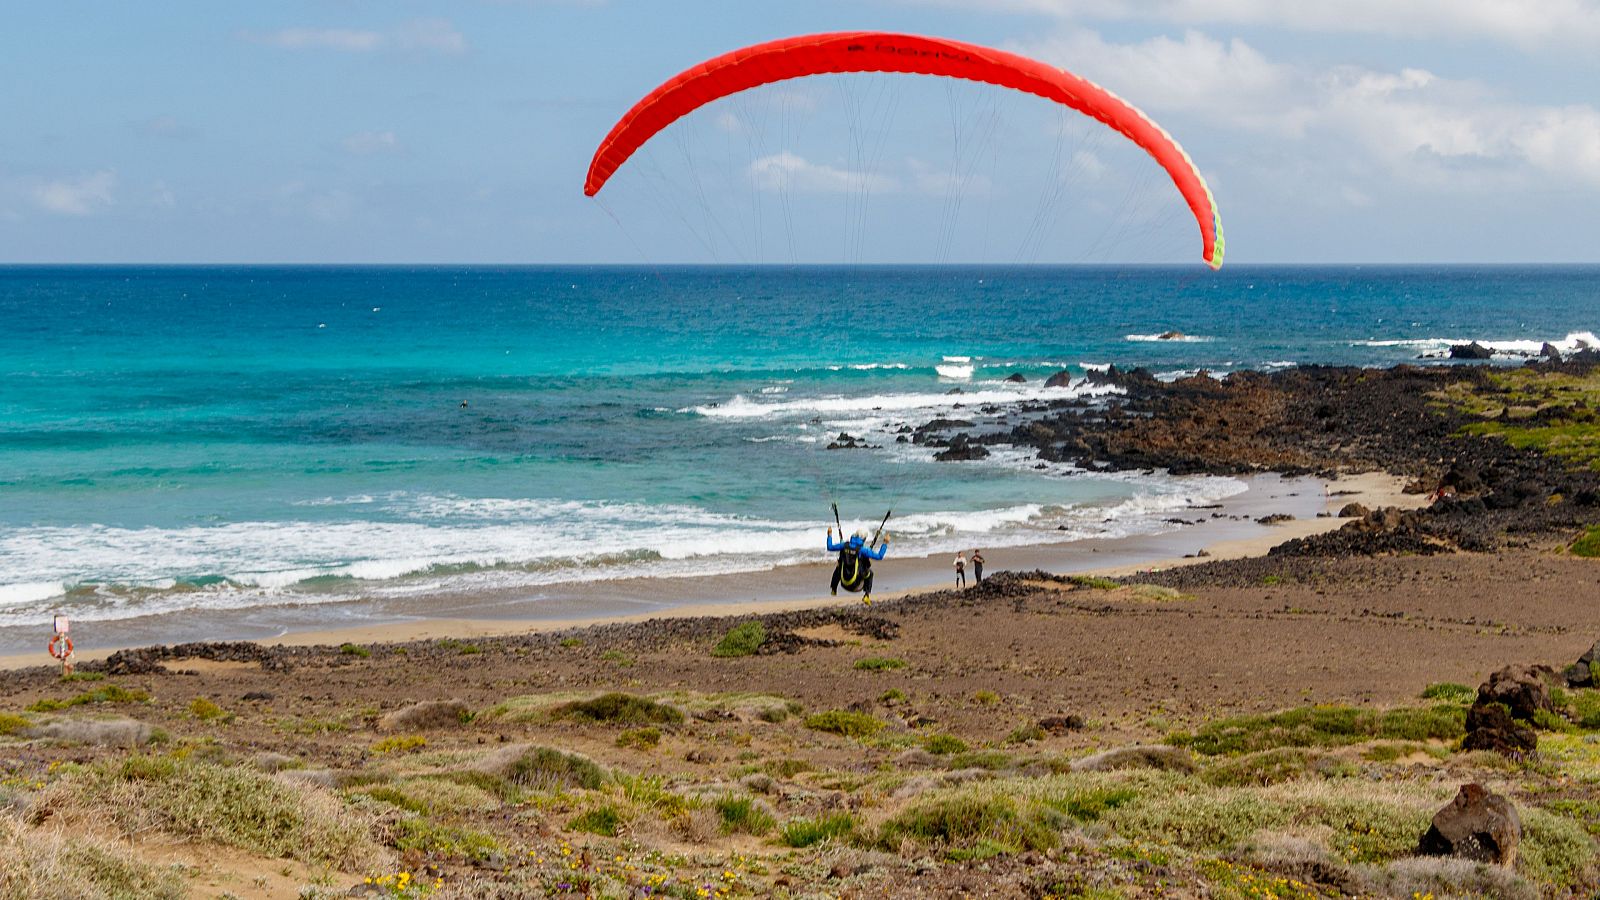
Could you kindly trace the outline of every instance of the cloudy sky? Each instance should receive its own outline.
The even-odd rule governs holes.
[[[794,82],[706,109],[665,133],[592,202],[580,192],[590,153],[615,120],[656,83],[700,60],[748,43],[821,30],[880,29],[941,35],[1026,53],[1094,79],[1144,109],[1180,140],[1210,181],[1223,213],[1230,262],[1600,262],[1600,0],[814,0],[457,0],[288,0],[267,4],[191,0],[146,4],[54,0],[0,7],[0,260],[11,262],[568,262],[1193,261],[1199,254],[1194,226],[1147,157],[1040,102],[993,89],[887,75]]]

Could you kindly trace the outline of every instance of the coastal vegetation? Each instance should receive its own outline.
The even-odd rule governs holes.
[[[175,732],[166,745],[92,749],[87,763],[63,754],[37,777],[7,779],[0,791],[19,815],[0,817],[0,847],[31,849],[0,864],[1,887],[38,883],[13,862],[46,845],[82,864],[67,880],[89,896],[119,878],[117,896],[160,898],[183,896],[191,869],[141,864],[131,842],[152,834],[276,861],[311,891],[350,883],[408,885],[409,895],[469,896],[495,888],[568,895],[629,896],[629,886],[651,885],[666,896],[788,896],[799,883],[873,884],[933,859],[935,873],[980,863],[1021,889],[1093,885],[1105,897],[1140,891],[1157,867],[1172,882],[1250,896],[1249,885],[1272,885],[1273,896],[1317,896],[1325,888],[1385,895],[1482,893],[1511,897],[1561,896],[1596,884],[1600,806],[1588,794],[1600,784],[1600,689],[1557,689],[1540,729],[1540,753],[1522,760],[1461,749],[1464,717],[1477,691],[1455,682],[1429,683],[1420,704],[1381,707],[1317,704],[1196,721],[1146,744],[1095,746],[1031,725],[1020,735],[948,724],[924,733],[889,710],[927,703],[900,691],[883,692],[871,712],[841,707],[789,718],[792,700],[756,693],[623,692],[523,695],[483,708],[418,704],[383,714],[348,706],[303,717],[344,720],[357,734],[384,722],[404,722],[421,730],[381,736],[354,758],[334,744],[301,746],[317,762],[269,756],[205,731],[223,707],[206,696],[171,696],[178,684],[161,680],[139,700]],[[1484,781],[1516,795],[1524,831],[1514,868],[1485,870],[1415,855],[1419,834],[1466,780]],[[46,755],[84,747],[31,737],[42,725],[90,706],[64,702],[29,715],[6,711],[0,748],[30,742]],[[248,708],[226,710],[240,736],[275,719]],[[82,841],[32,836],[46,824],[83,830]],[[842,646],[838,671],[873,678]],[[945,710],[990,710],[972,691]],[[709,767],[668,762],[674,755],[713,761]],[[347,732],[310,732],[318,741]]]
[[[1522,367],[1484,372],[1481,381],[1459,381],[1435,392],[1434,397],[1442,406],[1459,411],[1475,419],[1463,428],[1465,434],[1495,437],[1516,448],[1537,450],[1588,468],[1600,469],[1600,371],[1592,369],[1579,372]]]

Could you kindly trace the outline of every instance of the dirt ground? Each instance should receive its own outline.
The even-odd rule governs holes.
[[[1551,546],[1480,555],[1284,561],[1246,586],[1174,588],[1081,584],[1009,575],[972,590],[766,617],[770,640],[762,653],[737,659],[713,656],[710,649],[740,619],[666,619],[525,636],[320,648],[211,647],[181,651],[151,672],[150,658],[125,657],[104,680],[65,683],[50,669],[0,672],[0,712],[14,712],[110,684],[149,695],[146,701],[68,707],[70,718],[131,717],[168,733],[168,746],[199,747],[236,761],[278,756],[339,784],[408,777],[403,755],[386,755],[382,742],[403,732],[424,739],[431,764],[489,753],[504,745],[540,745],[583,754],[610,770],[663,778],[687,791],[721,791],[774,761],[793,760],[812,773],[765,801],[787,816],[888,803],[855,790],[876,776],[922,765],[904,755],[934,733],[1038,761],[1160,740],[1220,717],[1320,704],[1384,707],[1417,703],[1424,686],[1442,681],[1473,685],[1512,662],[1566,665],[1600,638],[1600,562],[1572,557]],[[1209,891],[1197,869],[1161,866],[1146,871],[1081,847],[1068,861],[1029,854],[938,864],[828,851],[751,881],[756,895],[824,885],[818,896],[1047,896],[1032,867],[1065,866],[1081,884],[1117,871],[1118,896],[1189,896]],[[314,867],[256,859],[203,842],[145,842],[147,860],[188,866],[191,896],[277,896],[314,874]],[[620,746],[618,726],[515,713],[607,691],[662,698],[690,713],[650,747]],[[0,763],[13,783],[123,756],[125,748],[27,740],[0,743]],[[627,841],[700,859],[705,866],[773,851],[760,841],[642,826]],[[533,853],[566,840],[560,799],[538,809],[472,820]],[[801,727],[806,714],[832,710],[862,712],[885,722],[890,740],[854,740]],[[498,887],[499,867],[442,865],[441,896],[537,896]],[[428,700],[459,700],[476,715],[469,724],[396,729],[383,716]],[[1081,723],[1021,741],[1015,736],[1045,719],[1081,719]],[[198,700],[216,704],[224,715],[208,719],[196,711]],[[436,855],[411,853],[400,864],[435,865]],[[761,704],[786,706],[790,713],[768,722]],[[322,874],[341,893],[350,876]]]

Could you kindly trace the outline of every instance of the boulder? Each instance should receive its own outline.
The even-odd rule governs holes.
[[[988,450],[982,445],[971,442],[970,437],[965,433],[961,433],[952,438],[947,449],[934,455],[934,459],[938,461],[961,461],[980,460],[986,458],[990,455]]]
[[[1597,669],[1600,669],[1600,641],[1598,641],[1574,663],[1563,671],[1563,676],[1568,686],[1575,688],[1586,688],[1600,686],[1595,676]]]
[[[1560,362],[1563,358],[1559,349],[1553,343],[1546,342],[1541,345],[1540,357],[1556,362]]]
[[[1371,510],[1360,503],[1352,502],[1342,507],[1338,513],[1338,518],[1363,518],[1371,514]]]
[[[1187,337],[1185,333],[1175,330],[1171,330],[1162,333],[1157,336],[1158,340],[1166,341],[1175,340],[1181,340]]]
[[[1468,344],[1451,346],[1449,350],[1449,358],[1454,359],[1477,360],[1488,360],[1492,358],[1494,351],[1475,341]]]
[[[1476,783],[1463,784],[1456,797],[1433,817],[1430,827],[1419,840],[1418,854],[1429,856],[1447,856],[1494,864],[1509,868],[1514,867],[1521,836],[1521,823],[1514,806],[1505,798]]]
[[[1530,723],[1539,710],[1554,712],[1544,667],[1525,666],[1508,666],[1492,674],[1484,684],[1480,685],[1475,706],[1498,702],[1505,706],[1513,718]]]
[[[1042,718],[1037,722],[1038,727],[1049,734],[1058,736],[1084,727],[1085,721],[1081,715],[1075,714],[1068,714]]]
[[[1468,712],[1465,725],[1467,734],[1463,742],[1463,750],[1487,750],[1511,757],[1520,757],[1537,749],[1537,734],[1532,728],[1513,719],[1504,706],[1494,703],[1476,703]]]
[[[1296,518],[1293,515],[1281,513],[1275,513],[1260,517],[1255,520],[1258,524],[1265,525],[1272,525],[1292,521]]]
[[[1014,372],[1007,376],[1004,381],[1012,383],[1024,383],[1028,380],[1023,374]]]
[[[1069,387],[1074,380],[1071,370],[1067,369],[1063,369],[1052,375],[1045,381],[1044,385],[1046,388]]]

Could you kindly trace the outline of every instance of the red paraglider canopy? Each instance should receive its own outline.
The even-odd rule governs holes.
[[[1030,93],[1077,110],[1113,128],[1145,150],[1167,171],[1197,220],[1203,241],[1203,259],[1215,269],[1222,264],[1224,245],[1219,213],[1207,184],[1187,154],[1169,134],[1139,110],[1092,81],[1017,54],[946,39],[882,32],[849,32],[795,37],[746,47],[698,64],[660,85],[625,114],[600,144],[592,160],[583,192],[593,197],[638,148],[679,118],[716,99],[762,85],[810,75],[877,72],[935,75],[986,83]]]

